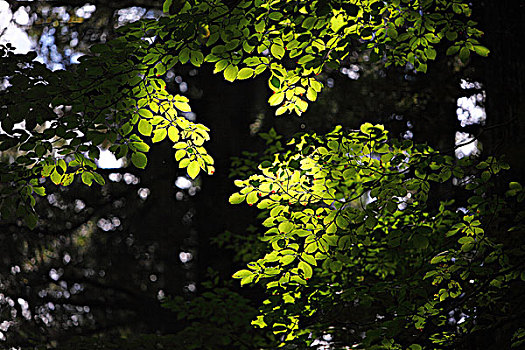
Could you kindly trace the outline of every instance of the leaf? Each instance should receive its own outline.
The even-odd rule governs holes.
[[[450,41],[455,41],[457,38],[458,37],[458,33],[455,31],[447,31],[445,34],[446,38]]]
[[[253,271],[251,271],[246,269],[235,272],[232,276],[233,278],[237,278],[237,279],[246,277],[253,274]]]
[[[251,323],[252,325],[257,326],[260,328],[264,328],[268,326],[264,321],[264,316],[258,315],[255,321],[254,319]]]
[[[316,18],[314,17],[308,17],[303,21],[302,26],[302,27],[308,30],[312,29],[314,27],[316,20]]]
[[[258,201],[258,195],[256,191],[253,191],[249,193],[246,198],[246,201],[248,205],[252,205]]]
[[[190,62],[195,66],[200,67],[202,64],[204,60],[204,56],[203,56],[202,52],[198,51],[191,51],[190,56]]]
[[[165,0],[163,4],[163,12],[167,14],[169,13],[169,9],[172,4],[172,0]]]
[[[121,128],[120,129],[121,134],[124,136],[128,135],[132,130],[133,128],[128,121],[127,123],[123,124]]]
[[[288,109],[288,107],[286,106],[282,106],[280,107],[276,110],[275,115],[278,116],[284,114]]]
[[[303,272],[305,279],[307,279],[311,278],[313,274],[313,270],[311,266],[307,263],[303,261],[300,261],[298,265],[298,268],[303,271]]]
[[[188,165],[187,170],[188,175],[193,179],[195,179],[199,173],[201,168],[200,167],[199,163],[197,161],[193,161]]]
[[[147,163],[147,158],[145,154],[140,152],[136,152],[132,154],[131,160],[134,165],[138,168],[143,169],[146,167]]]
[[[239,193],[233,193],[229,198],[229,202],[232,204],[238,204],[244,201],[244,200],[246,196]]]
[[[177,142],[179,139],[179,132],[177,128],[173,126],[170,126],[168,129],[168,135],[169,139],[173,142]]]
[[[175,156],[176,161],[180,161],[186,154],[187,153],[185,149],[180,149],[176,151]]]
[[[309,264],[312,265],[316,266],[317,264],[317,262],[314,256],[309,254],[303,253],[302,252],[301,257],[302,259]]]
[[[241,283],[240,281],[241,286],[242,286],[246,284],[250,283],[255,279],[256,275],[254,274],[250,275],[249,275],[241,279]]]
[[[92,173],[88,171],[84,171],[81,176],[82,182],[87,185],[90,187],[94,179],[94,177]]]
[[[140,109],[139,112],[139,114],[145,118],[150,119],[153,117],[153,113],[150,110],[146,109]]]
[[[253,76],[254,72],[255,71],[251,68],[245,68],[247,67],[243,68],[238,72],[237,79],[242,80],[247,79]]]
[[[272,55],[279,60],[282,59],[285,53],[285,51],[283,47],[279,45],[274,43],[271,47],[270,50]]]
[[[167,135],[167,131],[166,128],[159,128],[154,131],[154,135],[152,139],[152,142],[157,143],[155,142],[159,142],[165,139]]]
[[[37,216],[33,213],[28,213],[24,218],[24,222],[27,226],[29,229],[33,230],[37,225],[38,220]]]
[[[490,50],[484,46],[476,45],[473,47],[475,52],[479,55],[485,57],[490,53]]]
[[[459,57],[462,62],[465,63],[468,61],[470,54],[470,50],[466,47],[462,47],[459,53]]]
[[[311,101],[315,101],[317,98],[317,92],[311,87],[310,86],[307,90],[306,97]]]
[[[40,196],[45,196],[46,192],[45,193],[45,188],[41,186],[37,187],[33,187],[33,191]]]
[[[214,73],[217,73],[222,71],[228,66],[229,62],[229,61],[225,59],[223,60],[218,61],[215,65]]]
[[[283,221],[285,222],[280,223],[278,227],[279,231],[283,233],[290,233],[294,226],[291,222],[287,221]]]
[[[224,78],[228,81],[233,82],[237,77],[238,71],[238,67],[231,64],[224,70]]]
[[[278,92],[280,93],[276,93],[271,96],[270,97],[268,101],[271,106],[275,106],[281,104],[284,99],[285,95],[285,93],[283,92]]]
[[[152,126],[150,122],[144,119],[141,119],[138,126],[138,129],[141,134],[145,136],[150,136],[152,132]]]
[[[93,177],[98,184],[100,185],[104,185],[106,182],[103,177],[101,177],[103,176],[98,173],[94,172],[93,175]]]
[[[182,159],[179,163],[179,168],[184,168],[188,166],[190,164],[191,160],[189,158],[186,158]]]
[[[184,49],[183,48],[179,54],[179,61],[182,63],[180,64],[185,64],[188,62],[190,54],[190,50],[186,47]]]
[[[446,52],[446,55],[452,55],[456,54],[459,50],[459,46],[455,45],[450,47],[449,47]]]
[[[174,104],[176,108],[183,112],[191,112],[191,108],[189,104],[186,102],[175,101]]]
[[[428,59],[433,60],[436,58],[437,54],[436,50],[430,47],[426,49],[425,48],[425,53]]]
[[[56,167],[55,170],[51,173],[50,178],[53,183],[57,185],[60,184],[61,180],[62,180],[62,176],[56,171]]]
[[[148,152],[150,148],[151,147],[147,144],[143,142],[132,142],[132,147],[136,148],[135,149],[135,150],[143,152]]]

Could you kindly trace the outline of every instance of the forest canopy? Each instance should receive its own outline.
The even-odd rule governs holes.
[[[234,252],[231,275],[256,293],[227,283],[220,287],[217,277],[200,283],[203,291],[192,298],[176,295],[163,299],[163,307],[180,322],[172,340],[187,349],[211,349],[306,348],[311,347],[384,349],[475,348],[485,343],[489,334],[502,346],[519,346],[525,339],[522,310],[524,281],[523,204],[525,194],[513,167],[522,168],[500,139],[485,136],[499,127],[509,131],[520,115],[497,119],[465,143],[457,144],[451,135],[457,126],[457,115],[439,116],[447,127],[410,138],[391,132],[375,120],[358,119],[348,123],[343,109],[331,131],[321,127],[283,138],[272,129],[259,135],[265,139],[264,151],[235,158],[230,169],[237,191],[229,196],[229,203],[255,206],[259,215],[250,214],[250,227],[238,227],[244,238],[226,233],[210,239]],[[468,82],[469,67],[500,53],[490,53],[474,10],[490,11],[459,0],[326,1],[258,0],[225,1],[165,0],[160,18],[142,19],[120,27],[113,39],[93,45],[77,64],[54,72],[36,59],[37,53],[17,54],[11,44],[0,44],[1,75],[4,81],[0,96],[0,216],[3,227],[37,230],[47,221],[38,208],[52,188],[72,186],[78,181],[101,192],[109,184],[106,174],[96,165],[104,148],[138,169],[147,169],[150,150],[169,141],[176,164],[192,182],[206,175],[226,177],[214,158],[213,139],[225,137],[190,116],[200,103],[169,87],[168,74],[191,67],[235,85],[245,80],[264,81],[265,108],[280,118],[310,118],[323,125],[321,112],[352,98],[344,90],[336,98],[332,75],[360,64],[381,79],[403,86],[413,81],[429,85],[423,76],[460,77],[472,89],[483,90]],[[434,97],[416,86],[408,108],[421,108],[418,98],[430,104]],[[480,141],[484,149],[459,158],[457,148]],[[202,119],[228,118],[228,115],[210,115]],[[378,104],[388,103],[379,98],[371,99]],[[210,91],[220,99],[222,91]]]

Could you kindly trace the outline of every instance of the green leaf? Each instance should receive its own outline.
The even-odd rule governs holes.
[[[285,51],[283,47],[279,45],[274,43],[271,47],[270,50],[272,55],[279,60],[282,59],[285,53]]]
[[[246,197],[246,196],[239,193],[233,193],[229,198],[229,202],[232,204],[238,204],[242,202],[243,202]]]
[[[237,77],[238,71],[238,67],[231,64],[224,70],[224,78],[228,81],[233,82]]]
[[[167,14],[169,13],[169,9],[172,4],[172,0],[165,0],[163,4],[163,12]]]
[[[245,68],[247,67],[243,68],[238,72],[237,79],[242,80],[247,79],[253,76],[254,72],[255,71],[251,68]]]
[[[470,54],[470,50],[466,47],[462,47],[459,53],[459,57],[462,62],[465,63],[468,61]]]
[[[314,27],[316,20],[316,18],[314,17],[308,17],[303,21],[302,26],[302,27],[308,30],[312,29]]]
[[[446,38],[450,41],[455,41],[457,39],[458,35],[456,31],[449,31],[445,33]]]
[[[143,119],[141,119],[138,126],[138,129],[141,134],[145,136],[150,136],[152,132],[152,127],[151,123],[147,120]]]
[[[188,165],[187,170],[188,175],[193,179],[195,179],[199,173],[201,168],[200,167],[199,163],[197,161],[193,161]]]
[[[89,186],[91,186],[92,183],[94,179],[94,174],[88,171],[84,171],[81,176],[82,182],[85,184]]]
[[[154,131],[154,135],[152,139],[152,142],[157,143],[155,142],[159,142],[165,139],[167,135],[167,131],[166,128],[159,128]]]
[[[283,221],[285,222],[280,223],[278,227],[279,231],[282,233],[290,233],[294,226],[291,222],[287,221]]]
[[[450,47],[449,47],[446,52],[446,55],[452,55],[456,54],[459,50],[459,46],[455,45]]]
[[[437,54],[436,50],[430,47],[426,49],[425,48],[425,53],[428,58],[428,59],[433,60],[436,58]]]
[[[134,165],[138,168],[143,169],[146,167],[147,163],[147,158],[145,154],[140,152],[136,152],[132,154],[131,160]]]
[[[190,51],[186,46],[184,49],[183,48],[179,54],[179,60],[182,64],[186,64],[188,62],[190,55]]]
[[[249,193],[246,198],[246,201],[248,205],[252,205],[258,201],[258,195],[256,191],[253,191]]]
[[[307,90],[306,97],[311,101],[315,101],[317,98],[317,92],[311,87],[310,86]]]
[[[302,259],[309,264],[315,266],[317,265],[317,262],[314,256],[309,254],[303,253],[302,252],[301,257]]]
[[[94,179],[98,184],[103,185],[105,184],[105,181],[103,177],[99,173],[93,172]]]
[[[219,61],[215,64],[214,74],[222,71],[228,66],[229,62],[228,60],[224,59]]]
[[[64,159],[59,159],[58,161],[58,165],[63,171],[64,172],[66,171],[67,167],[67,165]]]
[[[281,104],[284,99],[285,95],[285,93],[283,92],[278,92],[280,93],[276,93],[271,96],[270,97],[268,101],[271,106],[275,106]]]
[[[286,106],[282,106],[280,107],[276,110],[275,115],[278,116],[284,114],[288,109],[288,107]]]
[[[247,276],[249,276],[253,274],[253,271],[251,271],[246,269],[235,272],[232,276],[234,278],[239,279],[239,278],[241,279]]]
[[[202,64],[204,60],[204,56],[203,56],[202,52],[198,51],[191,51],[190,56],[190,62],[195,66],[200,67]]]
[[[56,171],[56,167],[55,170],[51,173],[50,178],[53,183],[57,185],[60,184],[60,183],[62,179],[62,175],[61,175]]]
[[[487,48],[483,46],[477,45],[476,44],[473,48],[476,53],[481,56],[486,57],[490,52],[491,51]]]
[[[177,142],[179,139],[179,132],[177,128],[173,126],[170,126],[168,129],[168,135],[169,139],[173,142]]]
[[[150,110],[146,109],[140,109],[139,112],[139,114],[145,118],[150,119],[153,117],[153,113]]]
[[[251,323],[252,325],[257,326],[260,328],[264,328],[268,326],[265,322],[264,320],[264,316],[258,315],[255,321],[254,319]]]
[[[33,213],[28,213],[24,218],[24,222],[27,226],[29,229],[33,230],[37,225],[38,220],[37,216]]]
[[[174,104],[177,109],[183,112],[191,112],[191,109],[190,105],[186,102],[175,101]]]
[[[241,286],[251,283],[255,279],[256,275],[254,274],[250,275],[249,275],[241,279],[241,283],[240,281]]]
[[[37,187],[33,187],[33,191],[40,196],[44,196],[46,195],[45,188],[41,186]]]
[[[143,142],[132,142],[131,146],[135,148],[135,150],[143,152],[148,152],[150,148],[151,147],[147,144]]]
[[[175,159],[178,161],[180,161],[187,153],[188,152],[184,149],[180,149],[176,151],[175,155]]]
[[[303,261],[300,261],[298,265],[299,270],[302,270],[304,275],[304,278],[307,279],[311,278],[313,274],[313,270],[311,266],[307,263]]]
[[[127,123],[123,124],[121,128],[120,129],[121,134],[124,136],[128,135],[132,130],[133,128],[128,121]]]

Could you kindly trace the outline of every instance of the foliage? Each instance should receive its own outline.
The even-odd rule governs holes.
[[[261,237],[267,249],[265,256],[255,256],[259,251],[240,248],[242,259],[252,257],[248,267],[233,274],[243,284],[261,284],[270,294],[252,324],[270,328],[283,345],[306,347],[329,334],[333,347],[358,346],[387,349],[456,346],[477,333],[501,327],[513,333],[516,347],[523,339],[523,325],[513,324],[504,314],[521,303],[517,290],[523,287],[523,248],[518,234],[523,231],[523,186],[512,181],[504,198],[493,180],[509,166],[496,158],[459,160],[426,146],[390,139],[381,125],[366,124],[354,132],[338,128],[326,135],[307,134],[294,138],[286,147],[275,142],[277,134],[267,133],[272,152],[256,160],[241,161],[233,175],[248,178],[235,183],[242,189],[229,198],[234,205],[243,202],[261,209],[267,231]],[[0,47],[1,75],[6,81],[0,112],[1,133],[0,137],[1,220],[21,218],[33,229],[39,222],[34,210],[37,195],[46,195],[42,183],[48,177],[53,184],[67,186],[78,176],[88,186],[105,180],[96,170],[100,147],[106,147],[119,158],[128,157],[135,167],[145,168],[150,144],[169,139],[174,145],[176,159],[192,179],[204,171],[212,175],[214,161],[203,146],[209,139],[209,129],[184,117],[191,110],[188,98],[167,92],[164,74],[178,65],[214,63],[214,73],[221,73],[227,81],[251,79],[264,74],[273,93],[267,102],[276,108],[276,115],[292,112],[302,115],[324,87],[315,76],[325,69],[338,69],[354,49],[367,53],[368,59],[424,73],[444,44],[447,52],[466,63],[472,51],[484,57],[489,51],[478,43],[482,33],[470,19],[469,5],[459,0],[366,0],[342,1],[242,0],[234,5],[216,0],[165,1],[166,16],[156,20],[142,20],[120,28],[120,37],[105,44],[95,45],[73,70],[52,72],[34,60],[35,54],[15,55],[9,45]],[[215,287],[187,304],[176,298],[165,305],[191,323],[183,335],[210,335],[230,324],[232,314],[237,325],[252,317],[248,302],[229,290]],[[233,330],[223,337],[202,339],[196,348],[265,343],[264,336],[239,335]],[[466,198],[428,200],[434,188],[446,185]],[[450,313],[463,315],[461,322],[450,321]],[[254,164],[260,164],[256,174],[250,174]]]
[[[525,256],[519,235],[523,228],[523,211],[516,211],[516,205],[521,205],[525,196],[520,184],[512,182],[504,200],[494,189],[493,178],[509,166],[491,157],[483,161],[472,159],[457,160],[423,145],[415,145],[410,141],[389,140],[381,125],[364,124],[359,131],[344,132],[340,127],[324,136],[306,134],[289,142],[290,150],[275,155],[274,161],[261,163],[257,174],[235,184],[242,189],[229,198],[234,205],[243,202],[263,210],[267,230],[261,238],[268,246],[266,255],[258,257],[232,276],[241,280],[241,285],[259,283],[271,294],[253,324],[262,327],[270,326],[275,334],[283,334],[283,343],[309,344],[329,333],[334,339],[334,346],[361,344],[367,348],[436,347],[458,344],[471,333],[495,326],[484,322],[511,308],[513,289],[522,287],[525,276],[523,263]],[[459,182],[456,189],[469,193],[466,202],[443,200],[436,209],[427,204],[432,184],[448,182],[453,176]],[[463,314],[463,321],[452,323],[448,314]],[[514,332],[519,325],[512,325]]]
[[[131,155],[131,162],[138,168],[146,167],[149,145],[142,137],[151,138],[151,142],[158,142],[168,137],[174,144],[177,160],[193,179],[203,170],[210,174],[214,172],[213,161],[202,144],[209,139],[208,128],[184,119],[184,113],[191,111],[186,97],[168,93],[162,76],[177,64],[189,63],[197,67],[206,62],[215,63],[215,73],[221,72],[228,81],[252,78],[265,72],[269,73],[268,84],[274,95],[269,98],[270,105],[277,106],[276,115],[292,110],[299,115],[307,109],[308,101],[315,101],[323,85],[314,78],[325,67],[337,68],[348,55],[350,48],[355,47],[370,51],[370,60],[385,59],[385,65],[412,64],[419,71],[426,71],[426,62],[436,57],[435,45],[446,39],[454,43],[447,52],[466,60],[471,50],[486,56],[488,52],[476,39],[483,33],[474,27],[476,23],[465,19],[470,13],[469,6],[459,1],[393,1],[387,3],[373,0],[348,2],[332,1],[315,1],[311,2],[244,0],[231,9],[218,0],[202,1],[192,0],[173,7],[168,0],[164,9],[177,8],[181,11],[157,20],[141,20],[119,29],[121,36],[105,44],[91,46],[92,55],[82,57],[76,70],[51,72],[34,60],[34,52],[27,55],[13,55],[9,46],[1,46],[2,77],[8,79],[10,86],[2,92],[3,107],[0,111],[2,151],[21,151],[12,163],[1,163],[1,182],[11,184],[2,188],[2,217],[21,217],[32,228],[38,223],[34,210],[34,196],[45,194],[38,185],[37,176],[49,177],[53,183],[68,186],[78,174],[87,185],[104,181],[95,171],[100,146],[107,146],[119,158]],[[15,127],[25,120],[25,128]]]
[[[166,84],[162,79],[149,75],[151,70],[147,65],[137,64],[130,59],[125,62],[118,61],[118,57],[128,57],[131,47],[127,46],[124,37],[105,46],[91,48],[93,52],[104,50],[106,56],[85,57],[75,72],[65,71],[51,72],[40,63],[34,61],[34,54],[14,55],[8,46],[2,48],[2,59],[5,71],[9,73],[10,87],[3,91],[2,128],[5,134],[0,135],[2,150],[19,150],[13,163],[1,163],[2,183],[12,184],[2,188],[2,217],[7,218],[14,216],[23,217],[28,226],[34,227],[38,221],[32,210],[35,203],[34,195],[45,195],[42,187],[38,187],[38,177],[49,178],[54,184],[66,186],[72,183],[76,175],[80,175],[85,185],[91,186],[94,181],[103,185],[104,179],[95,171],[97,167],[94,160],[99,157],[99,145],[110,144],[109,148],[119,159],[131,152],[131,161],[137,168],[144,168],[147,163],[146,153],[151,149],[141,136],[150,137],[153,143],[161,141],[168,137],[174,144],[175,156],[181,168],[186,167],[188,174],[194,179],[202,169],[213,173],[213,160],[202,146],[209,138],[208,127],[188,121],[181,113],[191,111],[187,98],[179,95],[174,96],[165,91]],[[17,127],[19,122],[25,122],[24,127]],[[20,198],[11,196],[18,191]]]

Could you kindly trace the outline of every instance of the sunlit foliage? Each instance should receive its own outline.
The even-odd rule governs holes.
[[[410,141],[389,140],[381,125],[364,124],[360,130],[347,132],[339,128],[324,136],[304,135],[289,142],[289,151],[277,153],[274,160],[261,163],[257,173],[235,184],[242,189],[229,198],[232,204],[245,202],[262,210],[266,230],[259,240],[267,243],[267,252],[233,275],[242,285],[258,283],[265,287],[271,295],[261,308],[262,314],[252,323],[261,327],[270,326],[275,334],[283,335],[283,343],[309,344],[329,333],[335,345],[361,345],[392,349],[449,346],[459,343],[472,332],[491,327],[483,324],[482,319],[490,319],[510,306],[504,295],[512,294],[511,284],[524,285],[523,250],[513,248],[521,242],[516,233],[523,229],[522,215],[513,211],[525,197],[520,183],[511,183],[504,200],[495,192],[491,180],[509,166],[491,157],[483,161],[468,159],[457,160],[423,145],[415,145]],[[458,190],[469,193],[465,202],[453,199],[442,201],[436,209],[428,205],[428,196],[434,184],[450,181],[452,177],[459,181]],[[448,315],[451,311],[464,315],[454,331]],[[507,230],[510,236],[500,236]]]
[[[104,181],[96,172],[94,160],[99,154],[98,146],[107,142],[118,159],[130,154],[132,163],[141,169],[146,166],[149,147],[142,137],[151,137],[153,143],[169,137],[177,150],[176,158],[193,179],[202,170],[213,174],[213,160],[202,145],[209,138],[207,127],[187,121],[183,114],[190,111],[187,98],[168,94],[161,76],[176,65],[189,63],[197,67],[206,62],[215,62],[215,73],[221,72],[228,81],[247,79],[269,72],[268,85],[275,93],[268,102],[277,107],[276,114],[295,111],[299,115],[307,109],[308,101],[315,101],[323,85],[314,77],[325,67],[337,68],[354,46],[370,51],[370,60],[384,59],[386,65],[411,65],[419,71],[426,71],[427,61],[436,58],[434,46],[443,40],[452,41],[448,54],[458,53],[462,60],[467,60],[471,50],[486,56],[488,52],[476,39],[482,34],[467,18],[470,14],[469,6],[459,1],[352,1],[315,1],[311,2],[246,0],[231,8],[219,1],[191,1],[172,3],[168,0],[163,7],[170,15],[159,19],[141,20],[119,28],[120,37],[107,43],[91,46],[92,55],[82,57],[76,70],[51,72],[34,60],[34,54],[13,56],[9,46],[2,46],[2,75],[11,84],[2,93],[3,106],[0,111],[2,130],[2,150],[22,150],[13,163],[2,163],[2,182],[12,184],[3,188],[5,196],[2,200],[3,217],[21,217],[31,228],[37,224],[37,216],[33,213],[34,195],[42,195],[43,191],[38,185],[37,176],[49,177],[54,184],[69,185],[78,174],[86,184]]]

